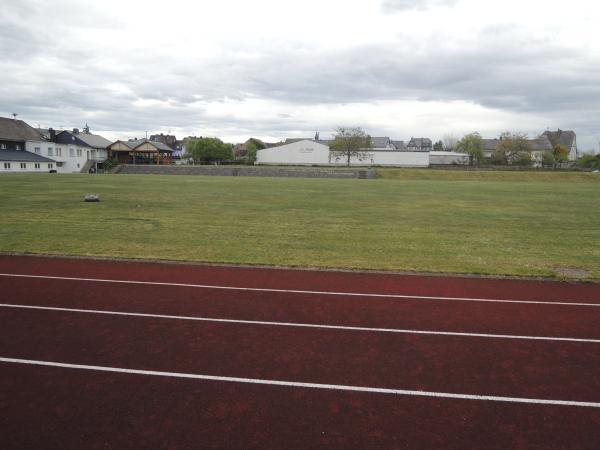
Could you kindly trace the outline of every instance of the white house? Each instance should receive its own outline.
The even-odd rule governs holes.
[[[57,162],[59,172],[73,173],[82,172],[87,173],[91,167],[96,169],[97,163],[107,160],[107,147],[111,142],[99,135],[91,133],[87,124],[83,131],[76,128],[71,131],[67,130],[60,131],[56,131],[51,128],[47,130],[39,130],[46,139],[46,145],[41,147],[30,144],[27,150],[37,153],[41,151],[42,156],[55,159]]]
[[[555,132],[550,131],[546,131],[542,134],[547,137],[551,143],[553,147],[559,144],[567,148],[569,152],[569,161],[573,161],[577,160],[578,156],[578,151],[576,137],[576,133],[571,130],[566,131],[559,129]]]
[[[328,165],[343,166],[347,164],[347,158],[342,154],[330,150],[329,146],[321,142],[307,139],[257,151],[257,157],[256,164],[287,165]],[[351,157],[350,164],[356,166],[372,166],[426,167],[430,164],[428,152],[418,152],[398,151],[391,147],[387,148],[366,149],[360,155]]]
[[[106,147],[111,143],[101,136],[90,133],[87,126],[81,134],[78,130],[56,132],[52,129],[35,129],[23,121],[9,118],[0,118],[0,172],[46,172],[50,171],[63,172],[87,172],[98,163],[105,160],[107,154]]]
[[[20,120],[7,118],[0,118],[0,173],[15,172],[46,172],[58,170],[57,163],[54,159],[42,156],[42,151],[45,147],[46,143],[43,137],[33,128],[26,123]],[[40,148],[39,152],[29,151],[29,148]]]

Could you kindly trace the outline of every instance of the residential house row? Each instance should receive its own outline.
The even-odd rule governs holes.
[[[81,173],[96,172],[99,166],[108,159],[116,159],[119,163],[130,164],[171,164],[175,150],[162,142],[163,135],[150,136],[156,140],[141,139],[112,142],[102,136],[92,133],[87,123],[83,129],[62,130],[34,128],[22,120],[0,117],[0,172],[36,172]],[[171,136],[166,136],[167,142],[172,142]]]
[[[21,120],[0,117],[0,172],[94,172],[107,159],[115,160],[121,164],[171,164],[183,156],[193,136],[179,141],[172,135],[156,134],[147,139],[120,140],[113,142],[97,134],[92,133],[87,125],[82,129],[61,130],[34,128]],[[386,137],[371,137],[371,147],[352,157],[350,164],[415,167],[427,167],[433,165],[469,164],[469,159],[466,154],[452,151],[434,151],[431,138],[412,138],[407,142]],[[267,148],[257,151],[257,164],[306,165],[343,165],[348,162],[342,155],[329,149],[333,139],[320,139],[318,131],[313,138],[289,138],[279,143],[265,143],[253,138],[234,147],[235,156],[243,156],[249,143],[258,143]],[[551,151],[559,143],[569,150],[569,160],[574,161],[578,158],[577,144],[575,132],[560,130],[554,131],[545,131],[540,137],[530,140],[533,160],[537,165],[541,164],[544,152]],[[483,139],[483,156],[490,159],[500,139]]]
[[[107,156],[106,148],[111,142],[101,136],[91,133],[87,126],[81,131],[77,129],[57,131],[51,128],[47,129],[34,128],[21,120],[0,117],[0,172],[87,172],[96,168],[97,163],[105,160]]]

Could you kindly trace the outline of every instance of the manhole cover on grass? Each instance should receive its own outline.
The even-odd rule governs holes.
[[[588,272],[582,269],[565,267],[558,267],[553,270],[557,273],[562,276],[572,278],[585,278],[589,276]]]

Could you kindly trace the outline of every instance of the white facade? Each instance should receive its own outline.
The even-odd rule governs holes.
[[[351,156],[350,163],[351,166],[382,166],[405,167],[428,167],[429,163],[429,152],[385,151],[372,150],[363,152],[360,156]],[[347,156],[335,152],[331,152],[331,165],[347,165]]]
[[[95,150],[88,147],[57,143],[48,141],[28,141],[26,144],[26,150],[56,161],[55,168],[59,173],[79,173],[89,159],[95,159],[101,161],[106,159],[106,150]],[[98,156],[101,152],[102,156]]]
[[[344,155],[330,151],[328,146],[312,140],[304,140],[281,146],[258,150],[256,164],[275,165],[318,165],[323,166],[327,165],[342,166],[347,165],[347,160]],[[354,166],[368,166],[373,165],[382,166],[425,167],[429,166],[429,152],[414,152],[383,150],[368,150],[358,157],[354,155],[349,163]]]
[[[256,164],[289,165],[326,165],[330,164],[329,157],[329,146],[310,140],[304,140],[285,145],[259,150],[257,152]]]
[[[50,162],[46,162],[14,161],[3,161],[0,154],[0,173],[47,173],[51,170],[56,170],[56,163]]]
[[[447,151],[433,151],[429,152],[430,164],[435,165],[469,165],[469,158],[468,154],[464,153]]]

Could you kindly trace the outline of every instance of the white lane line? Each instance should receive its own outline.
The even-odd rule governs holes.
[[[96,310],[56,307],[50,307],[30,305],[8,304],[0,303],[0,307],[9,308],[53,311],[64,312],[122,316],[133,317],[167,319],[176,320],[239,324],[284,327],[309,328],[384,333],[413,334],[470,337],[522,340],[556,341],[600,344],[600,339],[558,337],[494,334],[459,332],[421,330],[367,327],[302,323],[265,321],[200,317],[127,312],[106,310]]]
[[[179,283],[125,280],[88,278],[37,275],[0,273],[1,277],[29,278],[74,281],[80,281],[106,283],[179,287],[224,290],[247,291],[281,293],[308,294],[320,295],[365,297],[386,298],[428,300],[480,302],[501,303],[531,304],[548,305],[573,306],[600,307],[600,303],[564,302],[493,299],[458,297],[428,296],[424,296],[397,294],[387,294],[365,293],[343,292],[300,290],[242,287]]]
[[[191,379],[239,383],[303,388],[385,394],[408,396],[429,397],[501,402],[563,406],[600,408],[600,402],[589,402],[515,397],[463,394],[439,392],[368,387],[328,384],[247,378],[171,372],[132,369],[91,365],[74,364],[46,361],[23,359],[0,357],[0,362],[30,365],[108,372]]]

